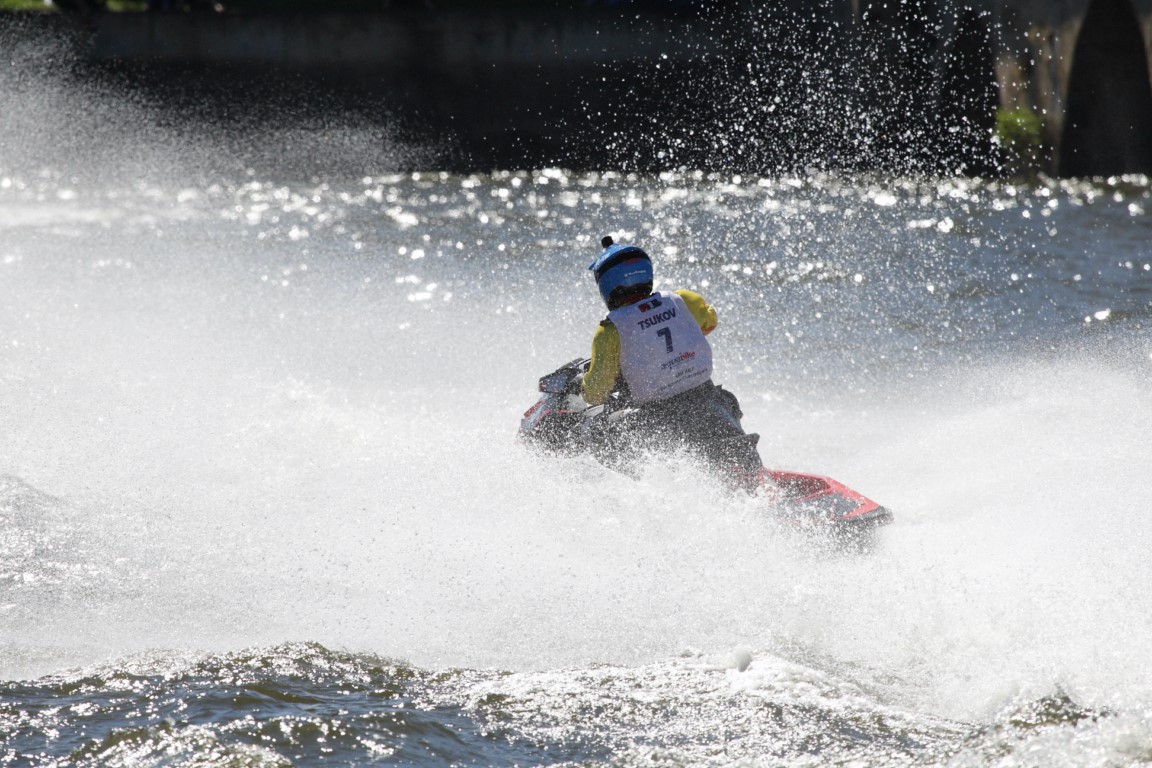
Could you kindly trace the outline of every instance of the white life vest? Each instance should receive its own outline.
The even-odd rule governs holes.
[[[710,345],[683,299],[675,293],[659,292],[645,299],[611,311],[607,318],[617,329],[620,339],[620,368],[635,403],[642,403],[664,399],[687,391],[706,382],[712,376],[712,354]]]

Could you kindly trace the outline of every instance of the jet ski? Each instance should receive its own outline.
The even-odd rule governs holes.
[[[754,447],[760,436],[746,433],[738,427],[739,434],[710,441],[696,447],[697,451],[728,485],[763,498],[767,509],[774,518],[807,531],[825,534],[834,542],[856,545],[869,544],[876,529],[892,522],[894,516],[890,510],[832,478],[793,471],[765,468]],[[615,419],[624,422],[636,410],[627,403],[627,393],[614,393],[606,405],[588,406],[580,396],[580,382],[590,360],[577,358],[539,379],[540,398],[523,414],[517,437],[522,443],[542,452],[569,456],[591,454],[609,466],[618,467],[598,449],[596,435],[602,425]]]

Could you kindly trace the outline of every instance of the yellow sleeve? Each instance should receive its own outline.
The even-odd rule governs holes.
[[[709,334],[717,327],[718,319],[715,309],[705,301],[703,297],[692,291],[684,289],[679,289],[674,292],[683,299],[705,335]]]
[[[606,401],[616,383],[619,373],[620,351],[620,342],[619,333],[615,326],[604,321],[593,336],[590,367],[583,377],[582,398],[590,404],[597,405]]]

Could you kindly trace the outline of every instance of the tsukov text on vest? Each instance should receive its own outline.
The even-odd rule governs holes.
[[[619,333],[621,350],[620,366],[622,374],[629,387],[634,402],[641,403],[664,399],[683,393],[707,381],[712,376],[712,354],[710,345],[683,299],[675,293],[659,292],[643,300],[611,311],[608,317]]]

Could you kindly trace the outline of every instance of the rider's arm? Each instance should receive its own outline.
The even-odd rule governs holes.
[[[583,377],[582,390],[583,399],[590,404],[595,405],[605,402],[614,387],[619,374],[620,344],[619,333],[614,325],[604,320],[593,336],[590,366]]]
[[[710,334],[717,326],[718,320],[716,310],[705,301],[703,297],[692,291],[684,289],[679,289],[674,292],[683,299],[705,335]]]

